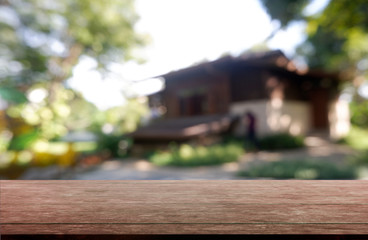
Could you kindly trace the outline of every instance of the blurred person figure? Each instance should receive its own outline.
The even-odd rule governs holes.
[[[244,114],[244,122],[246,127],[245,142],[246,146],[250,145],[251,148],[255,148],[258,149],[258,143],[256,133],[256,118],[254,114],[252,112],[248,111]]]

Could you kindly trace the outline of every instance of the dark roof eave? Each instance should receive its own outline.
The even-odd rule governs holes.
[[[341,81],[342,79],[337,72],[324,72],[326,71],[316,69],[310,70],[304,73],[295,69],[290,70],[287,66],[290,61],[281,50],[275,50],[263,53],[251,53],[242,55],[238,57],[234,57],[229,55],[210,62],[205,62],[200,64],[177,70],[166,73],[155,77],[156,78],[162,77],[166,80],[175,78],[180,75],[192,72],[197,71],[204,68],[218,64],[225,63],[243,64],[252,67],[261,67],[271,69],[284,71],[304,77],[321,78],[329,78]],[[288,61],[282,65],[278,65],[273,61],[266,61],[271,60],[275,57],[281,57]]]

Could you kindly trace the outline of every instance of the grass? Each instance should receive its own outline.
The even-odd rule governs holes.
[[[339,141],[339,143],[345,144],[358,151],[359,152],[355,155],[348,158],[348,164],[356,168],[359,178],[368,178],[368,129],[363,128],[353,125],[352,124],[350,130],[349,135]]]
[[[300,160],[287,160],[267,163],[260,165],[251,167],[247,170],[240,172],[239,175],[241,176],[253,178],[262,178],[285,179],[306,179],[310,180],[331,179],[357,179],[357,169],[350,165],[340,166],[326,161],[322,159],[318,160],[312,159],[302,159]]]
[[[168,151],[162,151],[156,152],[150,156],[149,160],[156,165],[161,166],[171,166],[190,167],[221,164],[223,163],[237,161],[240,156],[244,153],[243,147],[237,143],[229,143],[225,144],[220,144],[209,146],[192,146],[187,144],[183,144],[179,146],[172,144]]]
[[[339,143],[347,144],[348,145],[354,149],[357,150],[368,150],[368,129],[365,129],[352,125],[349,133],[348,136],[339,141]]]

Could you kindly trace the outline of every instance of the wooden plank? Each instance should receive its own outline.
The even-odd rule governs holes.
[[[337,204],[341,203],[346,204],[365,204],[368,196],[368,186],[366,181],[300,181],[296,180],[288,181],[283,180],[279,181],[260,180],[254,181],[178,181],[72,181],[68,180],[44,181],[7,181],[0,181],[1,190],[4,194],[5,199],[0,196],[3,201],[9,201],[14,204],[15,201],[20,201],[21,204],[34,201],[37,203],[41,198],[43,202],[58,203],[62,199],[67,199],[76,202],[84,203],[87,201],[93,201],[103,198],[111,203],[127,202],[136,203],[145,203],[149,200],[152,203],[156,203],[169,202],[168,196],[175,197],[173,202],[190,203],[247,203],[266,204],[299,203]],[[111,192],[115,197],[111,198]],[[49,198],[50,194],[54,197]]]
[[[344,224],[333,224],[329,225],[323,224],[269,224],[194,224],[87,224],[46,224],[40,225],[34,224],[18,225],[18,226],[6,224],[2,226],[2,234],[14,235],[23,234],[31,235],[38,234],[53,234],[57,235],[62,234],[90,235],[97,234],[109,234],[120,235],[143,234],[230,234],[314,234],[320,235],[323,234],[367,234],[367,224],[348,225]]]
[[[302,205],[298,204],[294,205],[290,205],[284,204],[280,205],[245,205],[239,204],[235,205],[223,204],[207,205],[209,204],[150,204],[146,205],[138,204],[123,204],[114,207],[91,204],[88,206],[78,205],[72,204],[58,206],[50,205],[46,205],[28,206],[26,213],[20,205],[13,206],[14,210],[3,210],[1,216],[9,223],[19,224],[28,223],[47,223],[51,224],[68,223],[92,223],[133,224],[190,223],[202,224],[213,223],[235,224],[252,223],[330,223],[345,223],[350,224],[361,223],[361,220],[368,215],[368,205]],[[70,214],[77,211],[78,215]],[[52,208],[52,215],[49,213]],[[335,216],[333,219],[329,216]],[[335,212],[339,212],[338,216]]]
[[[259,180],[255,181],[244,181],[0,181],[0,233],[5,235],[18,234],[192,234],[360,234],[368,234],[368,186],[366,181],[300,181],[296,180],[280,181]]]

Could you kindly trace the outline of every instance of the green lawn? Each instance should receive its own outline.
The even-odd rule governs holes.
[[[360,150],[368,150],[368,129],[365,129],[357,127],[353,125],[352,125],[349,133],[348,136],[341,140],[340,143],[346,144],[353,148],[353,149]]]
[[[287,160],[274,162],[264,163],[264,164],[251,167],[248,169],[240,172],[239,175],[241,176],[253,178],[261,178],[284,179],[357,179],[357,172],[355,167],[349,165],[341,166],[326,161],[322,159],[299,159],[297,160]]]
[[[169,150],[165,151],[160,151],[155,153],[149,157],[149,160],[156,165],[160,166],[164,166],[168,165],[172,166],[189,167],[208,165],[214,165],[229,162],[237,161],[244,152],[242,145],[235,143],[229,143],[225,144],[218,144],[210,146],[192,146],[187,144],[183,144],[179,146],[175,145],[170,146]]]

